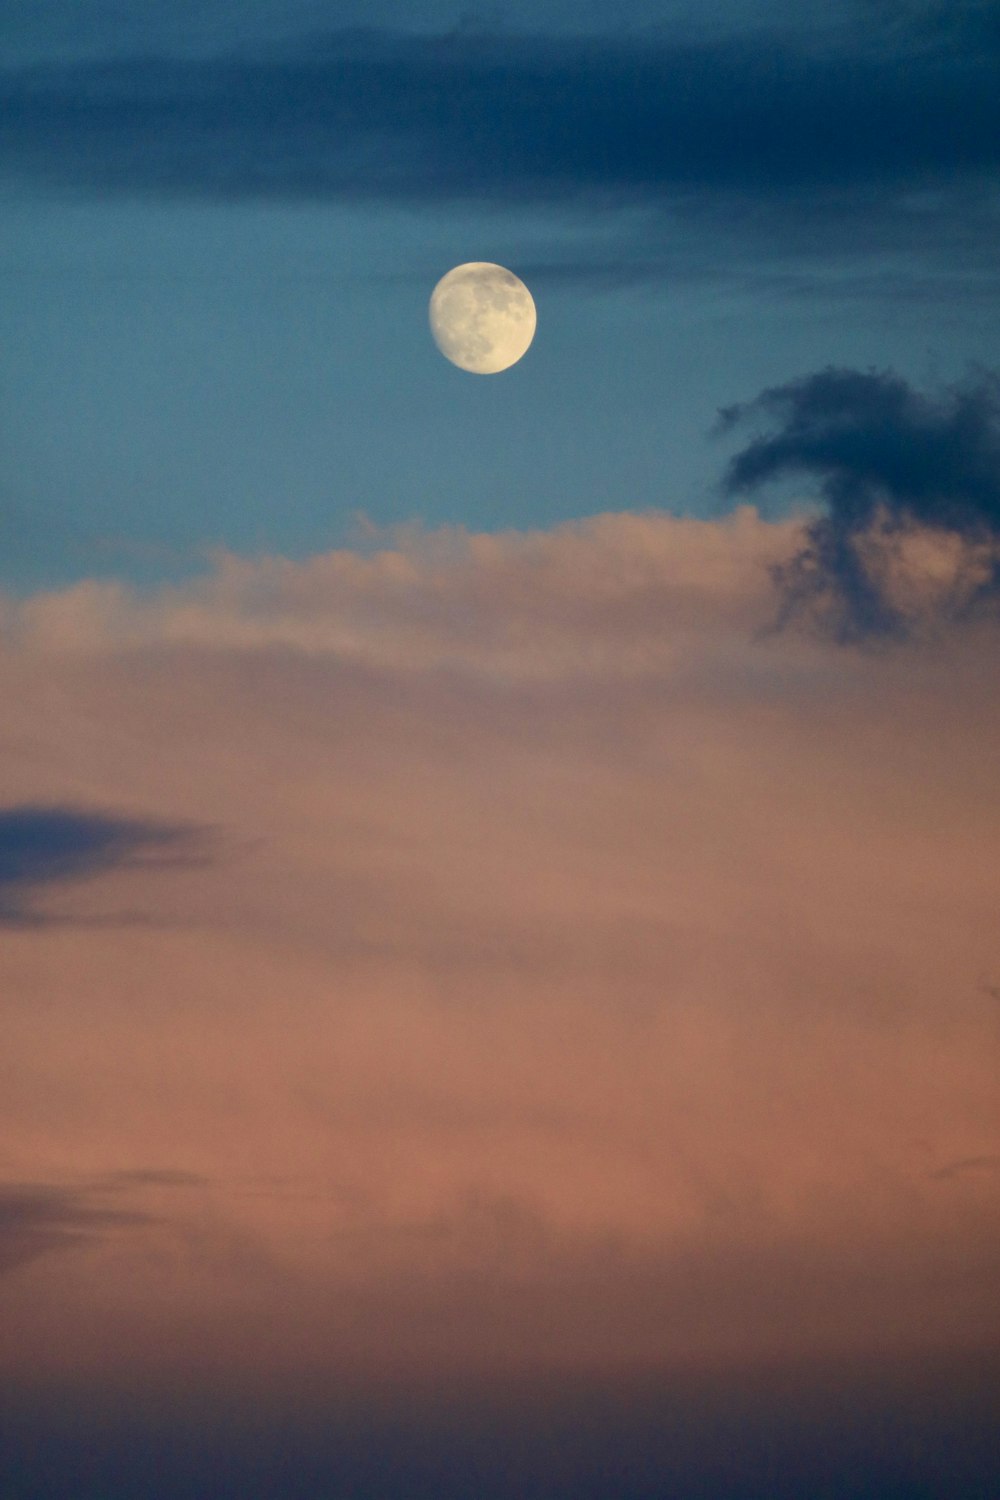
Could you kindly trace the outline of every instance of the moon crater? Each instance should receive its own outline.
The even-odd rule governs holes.
[[[429,312],[431,331],[441,353],[459,368],[478,374],[496,373],[508,368],[522,358],[533,340],[537,321],[535,305],[528,288],[514,273],[494,263],[470,262],[455,267],[438,282],[431,296]]]

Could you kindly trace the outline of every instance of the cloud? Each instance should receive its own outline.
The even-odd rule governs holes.
[[[161,645],[237,649],[285,648],[309,655],[404,670],[463,669],[539,681],[608,673],[615,677],[654,671],[675,656],[679,637],[713,640],[740,621],[750,630],[767,596],[769,567],[786,554],[797,531],[797,524],[763,524],[753,507],[741,506],[719,523],[676,518],[662,512],[601,515],[542,531],[477,534],[460,527],[367,529],[365,551],[339,549],[296,564],[279,556],[250,558],[218,552],[210,572],[182,584],[151,592],[94,580],[8,604],[2,615],[10,638],[35,649],[84,654]]]
[[[150,1222],[146,1214],[105,1207],[94,1201],[93,1192],[44,1184],[0,1183],[0,1277],[52,1251],[63,1251],[94,1246],[107,1233],[122,1227],[136,1227]]]
[[[118,869],[156,868],[194,854],[194,833],[191,829],[62,806],[19,805],[0,809],[0,924],[45,924],[66,919],[35,909],[32,897],[48,888],[84,881]]]
[[[553,228],[551,210],[571,216],[573,236],[558,235],[519,268],[538,282],[570,278],[597,286],[686,282],[736,273],[764,295],[773,287],[879,297],[961,295],[982,303],[995,290],[1000,119],[996,50],[974,21],[928,28],[920,16],[803,24],[800,7],[770,31],[733,17],[728,33],[709,27],[697,41],[665,27],[588,34],[494,31],[461,25],[448,32],[345,28],[199,55],[188,39],[150,36],[136,52],[0,71],[0,177],[15,191],[205,199],[424,205],[435,210],[483,202],[509,211],[545,210],[531,242]],[[210,27],[213,36],[238,35],[237,27]]]
[[[995,172],[1000,162],[1000,117],[993,59],[975,45],[887,55],[852,38],[846,46],[811,51],[785,38],[751,33],[719,42],[679,43],[656,36],[555,37],[457,32],[440,37],[358,30],[337,32],[266,58],[235,54],[210,59],[148,58],[8,71],[1,83],[8,174],[74,188],[234,197],[390,198],[446,200],[660,202],[705,190],[777,200],[789,194],[941,184]]]
[[[765,391],[753,401],[722,412],[724,431],[761,419],[777,430],[760,432],[730,460],[723,487],[730,496],[751,494],[771,482],[802,476],[815,481],[826,512],[808,526],[805,547],[775,571],[785,597],[785,615],[814,611],[842,639],[905,634],[929,620],[965,617],[995,603],[1000,592],[1000,376],[988,372],[935,395],[923,395],[895,374],[830,368]]]
[[[374,532],[358,547],[300,561],[219,555],[209,575],[146,592],[96,582],[4,603],[0,650],[0,779],[14,808],[156,808],[157,827],[225,827],[247,855],[229,862],[163,857],[155,878],[128,859],[101,873],[100,902],[123,903],[141,874],[155,923],[11,925],[0,948],[5,1068],[0,1117],[9,1180],[90,1184],[86,1207],[156,1210],[143,1233],[106,1233],[85,1256],[39,1257],[4,1287],[5,1359],[32,1374],[105,1371],[123,1381],[224,1369],[227,1388],[304,1371],[328,1389],[341,1372],[626,1368],[882,1351],[915,1359],[932,1346],[961,1353],[996,1340],[996,1174],[972,1170],[952,1189],[933,1171],[995,1154],[996,1008],[982,981],[1000,967],[996,921],[1000,630],[978,619],[900,651],[848,652],[810,631],[771,632],[774,568],[805,545],[802,519],[766,520],[746,506],[717,522],[613,513],[542,533]]]

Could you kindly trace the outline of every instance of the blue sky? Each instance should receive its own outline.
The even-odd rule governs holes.
[[[142,5],[16,7],[4,80],[11,120],[3,146],[2,309],[4,584],[16,590],[100,571],[149,580],[195,569],[206,546],[304,555],[356,537],[356,519],[518,529],[624,507],[713,514],[725,453],[711,435],[719,408],[826,365],[897,370],[920,385],[996,362],[996,103],[989,86],[996,39],[987,8],[876,4],[633,6],[624,21],[603,4],[470,10],[446,4],[386,7],[278,3],[151,14]],[[450,265],[479,257],[507,264],[530,283],[540,314],[531,357],[500,378],[465,378],[438,357],[425,326],[429,289]]]

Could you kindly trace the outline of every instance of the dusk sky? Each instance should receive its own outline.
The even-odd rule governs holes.
[[[994,0],[515,0],[480,6],[446,0],[5,0],[0,97],[0,1500],[988,1500],[1000,1490],[1000,16]],[[538,331],[523,360],[494,375],[449,364],[431,338],[427,302],[444,272],[469,260],[508,266],[533,293]]]

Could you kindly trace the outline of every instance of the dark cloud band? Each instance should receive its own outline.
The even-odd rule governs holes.
[[[996,54],[977,45],[922,48],[903,58],[874,51],[811,52],[756,34],[700,45],[620,38],[486,37],[463,32],[437,37],[356,31],[339,33],[283,56],[114,62],[13,72],[0,79],[1,151],[8,175],[80,188],[243,196],[556,200],[594,194],[648,200],[707,189],[770,195],[952,180],[996,171],[1000,165],[1000,95]]]

